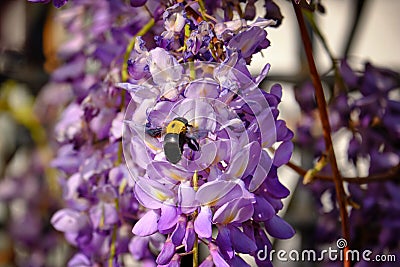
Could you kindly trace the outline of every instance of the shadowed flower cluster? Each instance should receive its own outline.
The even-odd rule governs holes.
[[[382,180],[364,185],[349,183],[348,189],[353,207],[350,213],[351,245],[353,249],[371,249],[375,255],[387,251],[398,255],[399,249],[394,233],[399,231],[398,222],[399,218],[397,199],[400,192],[398,181],[384,180],[386,176],[398,177],[400,160],[399,129],[400,103],[396,91],[400,86],[400,75],[388,69],[375,67],[370,63],[366,63],[364,71],[360,72],[353,71],[347,62],[342,60],[340,70],[347,92],[343,91],[333,98],[329,106],[330,116],[330,121],[333,131],[337,134],[344,133],[348,134],[347,153],[348,164],[357,170],[362,169],[368,174],[383,178]],[[322,243],[334,241],[338,235],[338,217],[339,211],[335,203],[336,195],[334,186],[319,182],[315,182],[311,187],[318,199],[318,208],[321,213],[317,230],[317,239]],[[317,138],[313,133],[314,122],[313,111],[316,107],[313,97],[313,87],[308,83],[296,90],[296,97],[302,109],[306,111],[303,124],[298,128],[298,139],[299,145],[314,146],[318,157],[324,149],[321,137]],[[327,210],[319,199],[323,195],[330,195],[331,210]],[[366,262],[361,262],[356,266],[371,266]]]

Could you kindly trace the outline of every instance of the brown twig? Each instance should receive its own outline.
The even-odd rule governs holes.
[[[343,237],[348,241],[350,240],[349,235],[349,231],[348,216],[346,206],[346,201],[347,197],[344,190],[343,183],[338,167],[332,143],[331,131],[325,98],[320,78],[314,61],[311,42],[306,27],[301,9],[301,7],[292,0],[292,2],[296,16],[298,22],[303,43],[308,63],[312,81],[315,89],[315,93],[322,126],[325,143],[329,161],[330,162],[333,174],[333,179],[335,186],[340,213],[342,230]],[[346,267],[350,267],[350,261],[346,258],[343,265]],[[348,251],[349,247],[346,247],[344,253]]]
[[[398,165],[390,169],[386,172],[378,174],[371,175],[363,177],[342,177],[342,180],[351,183],[361,184],[365,184],[375,182],[382,182],[394,179],[400,179],[400,164],[398,164]],[[308,171],[299,166],[289,161],[286,165],[303,177],[307,172]],[[326,181],[333,181],[333,177],[328,175],[319,174],[315,174],[314,179]]]

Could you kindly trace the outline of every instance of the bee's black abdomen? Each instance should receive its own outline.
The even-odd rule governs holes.
[[[169,133],[164,136],[164,152],[167,160],[172,163],[175,164],[179,162],[182,156],[183,142],[184,142],[183,138],[179,135],[177,134],[173,134]]]

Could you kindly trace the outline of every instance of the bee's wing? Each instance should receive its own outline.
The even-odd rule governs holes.
[[[141,124],[139,124],[133,121],[129,120],[124,120],[123,123],[127,125],[132,132],[136,135],[137,135],[142,139],[144,139],[146,131],[145,126]]]
[[[191,131],[190,130],[189,137],[196,139],[203,139],[209,135],[207,134],[211,131],[210,130],[204,129],[195,129]]]

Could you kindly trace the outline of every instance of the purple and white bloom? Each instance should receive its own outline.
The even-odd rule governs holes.
[[[197,29],[192,30],[190,35],[186,41],[187,50],[186,53],[185,58],[187,58],[195,56],[195,58],[202,59],[205,61],[208,61],[212,59],[212,56],[209,47],[211,41],[214,36],[214,34],[211,29],[212,25],[204,20],[197,25]]]
[[[184,244],[187,250],[192,248],[195,235],[209,243],[213,261],[224,261],[228,267],[228,262],[241,261],[236,253],[253,254],[258,249],[255,232],[265,223],[267,232],[277,238],[290,238],[295,231],[275,213],[282,208],[281,199],[287,197],[290,192],[278,181],[276,169],[289,160],[293,147],[290,141],[292,134],[283,121],[277,120],[278,112],[277,107],[281,97],[281,88],[275,85],[268,94],[259,89],[248,72],[243,59],[235,52],[221,65],[196,62],[192,64],[177,65],[176,60],[166,51],[160,48],[148,51],[151,56],[150,62],[154,61],[150,68],[151,78],[140,85],[121,83],[116,86],[129,90],[132,98],[125,115],[123,140],[125,160],[135,182],[134,191],[137,201],[149,210],[133,228],[133,234],[141,236],[149,236],[159,232],[169,236],[157,260],[158,264],[168,264],[173,258],[176,247]],[[165,129],[175,118],[185,118],[189,125],[181,138],[186,138],[182,148],[180,161],[174,164],[168,161],[164,149]],[[195,151],[187,143],[194,138],[201,149]],[[267,149],[280,142],[273,157]],[[213,231],[215,227],[219,230],[213,245]],[[161,132],[159,136],[152,136],[149,132],[157,130]],[[240,230],[243,224],[249,225],[246,231]],[[269,67],[262,72],[263,78],[267,74]],[[254,78],[258,82],[261,78]]]
[[[179,3],[166,9],[163,15],[164,25],[166,31],[163,32],[161,36],[167,39],[170,39],[174,37],[174,35],[179,34],[183,30],[185,25],[187,22],[186,15],[185,13],[183,4]]]

